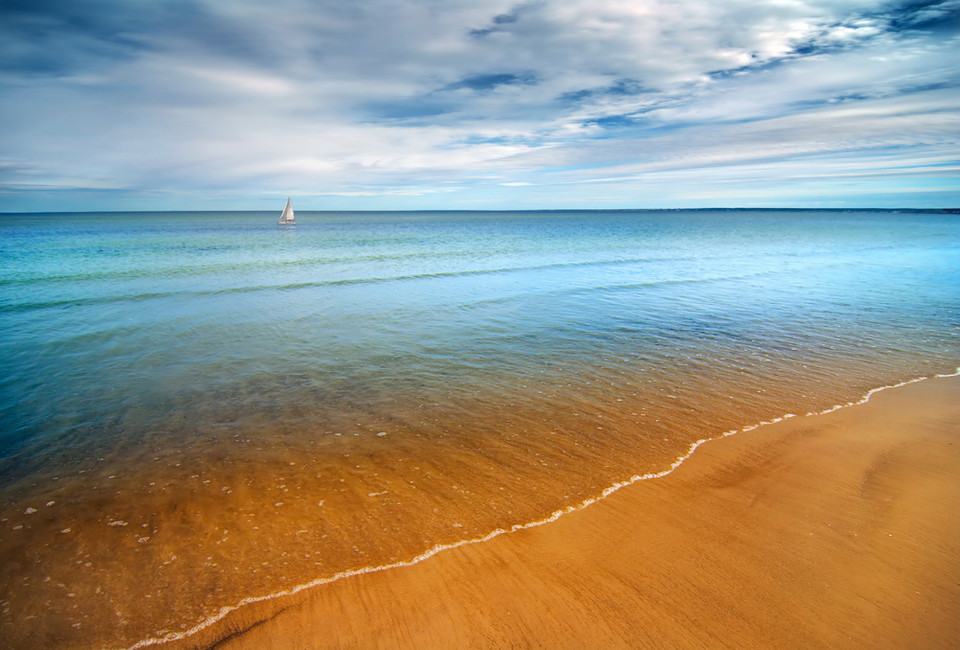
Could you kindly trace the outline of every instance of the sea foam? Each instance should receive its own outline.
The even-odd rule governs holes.
[[[781,416],[724,432],[712,438],[703,438],[689,445],[685,453],[680,456],[667,468],[661,471],[632,475],[629,479],[611,484],[594,497],[587,498],[578,503],[555,510],[548,517],[506,528],[497,528],[482,536],[449,543],[438,544],[409,559],[386,564],[346,570],[293,587],[268,594],[246,598],[233,605],[221,607],[219,611],[186,631],[168,634],[161,637],[149,637],[129,646],[130,650],[187,639],[221,620],[231,613],[245,606],[291,596],[313,588],[356,576],[416,565],[443,552],[466,546],[484,543],[503,535],[539,527],[556,521],[565,515],[582,510],[638,482],[662,478],[671,475],[704,444],[738,434],[747,433],[762,427],[773,425],[798,416],[790,412]],[[822,416],[842,409],[865,404],[878,393],[927,380],[960,376],[960,366],[954,372],[914,378],[897,383],[874,388],[866,392],[860,399],[836,405],[826,409],[806,413],[804,417]]]

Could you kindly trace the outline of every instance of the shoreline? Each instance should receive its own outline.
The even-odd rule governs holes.
[[[457,566],[468,555],[470,568],[480,565],[491,555],[496,556],[504,548],[526,546],[530,537],[537,538],[562,555],[564,528],[575,527],[582,518],[590,518],[595,509],[586,506],[608,504],[600,510],[623,510],[624,501],[636,501],[638,488],[644,493],[675,490],[675,484],[687,481],[687,476],[700,473],[720,456],[730,461],[745,448],[762,445],[764,440],[785,436],[779,432],[807,429],[828,419],[850,420],[851,408],[872,404],[879,393],[896,394],[906,392],[916,383],[928,388],[924,393],[933,393],[928,384],[949,385],[955,392],[960,383],[957,372],[928,378],[919,378],[870,390],[859,400],[800,417],[789,414],[773,420],[722,433],[714,438],[697,441],[671,468],[658,473],[636,476],[607,488],[599,496],[555,512],[542,520],[516,526],[509,530],[498,529],[483,537],[434,547],[411,559],[384,566],[365,568],[314,581],[285,592],[246,599],[186,632],[164,638],[144,639],[130,648],[153,646],[174,647],[204,647],[224,643],[228,647],[270,647],[263,644],[276,643],[279,648],[291,643],[299,647],[322,647],[344,645],[368,645],[407,646],[426,642],[477,645],[477,639],[464,637],[463,632],[450,628],[440,637],[413,643],[412,632],[402,626],[374,625],[386,617],[416,616],[416,611],[430,611],[423,604],[404,614],[402,606],[384,606],[385,613],[366,612],[365,620],[352,620],[341,629],[319,610],[310,615],[304,612],[324,601],[328,607],[335,602],[341,610],[351,598],[370,599],[366,592],[371,582],[375,583],[374,593],[391,592],[412,573],[419,582],[437,579],[449,573],[458,573]],[[491,580],[510,580],[513,573],[517,574],[514,589],[525,587],[518,577],[531,571],[515,560],[506,569],[500,561]],[[529,630],[525,634],[498,638],[496,645],[529,638]],[[631,645],[639,639],[628,634],[606,639],[615,646],[629,637]],[[723,445],[710,445],[698,454],[692,454],[707,442],[733,437]],[[443,579],[433,587],[441,594],[449,585],[450,579]],[[411,600],[421,603],[429,601],[431,593],[420,593]],[[613,527],[635,529],[637,522],[623,521]],[[318,625],[326,630],[317,637],[305,630],[316,630]],[[758,468],[742,467],[744,475],[756,474]],[[466,626],[472,616],[461,611]],[[464,575],[453,578],[453,584],[463,582]],[[661,512],[675,521],[679,515]],[[549,615],[546,611],[535,615],[539,619]],[[751,436],[737,436],[733,434],[752,432]],[[605,570],[602,561],[594,570]],[[299,618],[296,624],[289,623],[289,618]],[[603,512],[597,511],[593,518],[600,518]],[[903,401],[890,398],[883,403]],[[607,498],[620,491],[617,499]],[[652,512],[660,511],[634,504]],[[588,629],[580,629],[581,634],[592,632]],[[563,639],[557,636],[551,646]],[[395,595],[402,602],[403,592]],[[960,614],[960,608],[954,608],[952,612]],[[369,637],[370,630],[380,631]],[[342,638],[336,635],[347,632],[347,636]],[[946,404],[940,404],[941,410],[948,408]],[[691,531],[686,531],[687,536],[696,535]],[[683,646],[683,639],[675,639]],[[418,628],[424,625],[419,619]],[[623,624],[630,629],[629,621]]]

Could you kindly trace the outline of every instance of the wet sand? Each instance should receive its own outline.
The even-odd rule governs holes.
[[[657,648],[956,647],[960,633],[960,377],[924,381],[876,393],[869,402],[821,415],[795,418],[703,445],[669,477],[637,482],[588,507],[546,524],[440,553],[415,565],[347,578],[287,597],[245,606],[185,640],[161,647],[276,648],[419,648],[432,647]]]

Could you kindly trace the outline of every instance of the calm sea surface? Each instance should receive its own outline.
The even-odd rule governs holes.
[[[803,414],[855,399],[873,387],[955,370],[960,363],[960,216],[922,213],[797,211],[378,213],[297,213],[298,226],[278,229],[273,212],[2,215],[0,221],[0,636],[14,647],[124,645],[190,629],[227,606],[355,569],[409,560],[429,548],[539,519],[631,476],[665,469],[699,439],[791,412]]]

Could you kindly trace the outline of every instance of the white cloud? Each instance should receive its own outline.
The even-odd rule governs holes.
[[[498,185],[532,197],[545,183],[634,178],[637,174],[687,170],[694,175],[715,168],[809,156],[851,155],[895,146],[902,149],[956,146],[959,78],[951,63],[960,54],[957,36],[927,28],[955,8],[956,0],[915,11],[880,0],[682,0],[565,0],[561,2],[386,0],[352,3],[283,0],[265,5],[255,2],[133,5],[105,0],[96,9],[64,4],[63,15],[6,11],[0,32],[0,187],[109,187],[129,191],[220,191],[261,195],[311,187],[342,196],[432,195],[483,187],[483,174],[508,179]]]

